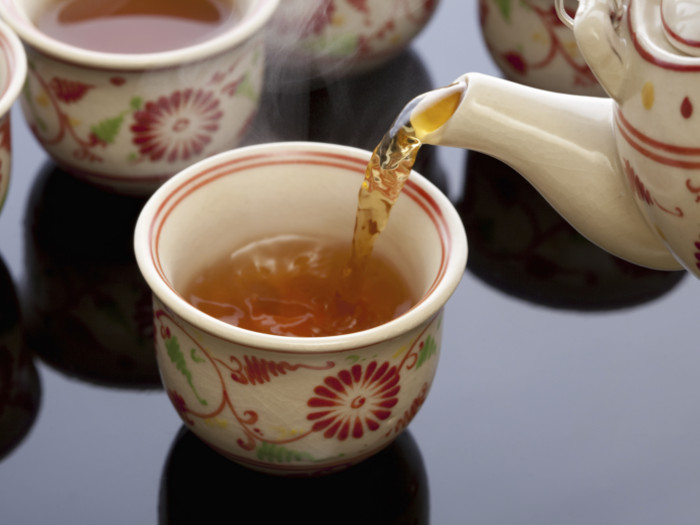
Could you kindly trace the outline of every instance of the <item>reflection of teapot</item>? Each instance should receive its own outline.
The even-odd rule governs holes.
[[[465,74],[456,82],[463,87],[462,99],[451,118],[423,131],[422,141],[429,144],[455,146],[479,151],[503,160],[527,178],[560,214],[567,218],[583,235],[610,252],[641,265],[659,269],[678,269],[682,266],[700,278],[700,96],[696,85],[700,83],[700,49],[687,47],[686,42],[700,41],[700,35],[687,32],[698,24],[683,24],[689,17],[682,14],[682,0],[618,0],[582,0],[573,19],[560,10],[560,16],[573,30],[582,54],[611,98],[583,97],[539,90],[480,74]],[[696,51],[692,56],[682,50]]]
[[[469,150],[467,157],[464,189],[456,205],[464,224],[469,242],[468,270],[473,275],[502,292],[538,304],[556,308],[597,311],[635,306],[658,298],[671,290],[687,276],[686,272],[663,272],[637,266],[612,255],[585,239],[557,213],[547,203],[524,178],[503,163],[489,156]]]

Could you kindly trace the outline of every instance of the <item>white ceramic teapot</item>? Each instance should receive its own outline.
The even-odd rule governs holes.
[[[644,266],[668,270],[684,268],[700,278],[700,46],[700,0],[581,0],[573,19],[560,8],[560,18],[573,29],[581,53],[611,98],[601,98],[551,93],[480,74],[465,74],[456,81],[464,93],[453,115],[421,138],[424,143],[455,146],[483,152],[506,162],[528,179],[567,220],[590,240],[618,256]]]

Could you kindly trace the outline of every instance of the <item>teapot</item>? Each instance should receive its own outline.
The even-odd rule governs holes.
[[[573,18],[563,9],[563,0],[555,0],[560,19],[573,30],[580,52],[610,97],[592,97],[551,92],[476,73],[463,74],[448,89],[461,88],[461,96],[452,113],[421,133],[420,142],[475,150],[501,160],[523,175],[575,229],[603,249],[638,265],[661,270],[686,269],[700,279],[700,14],[694,14],[700,6],[700,0],[581,0]],[[412,111],[424,111],[418,103]]]

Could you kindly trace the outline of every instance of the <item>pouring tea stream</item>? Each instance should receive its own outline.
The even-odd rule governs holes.
[[[598,246],[635,264],[662,270],[686,269],[700,279],[700,113],[693,110],[700,102],[700,50],[687,44],[700,41],[700,22],[688,24],[688,16],[677,15],[690,0],[581,0],[574,18],[567,15],[558,1],[559,16],[573,30],[581,52],[611,98],[590,97],[549,92],[478,73],[465,73],[449,86],[425,94],[410,103],[410,121],[421,143],[476,150],[501,160],[523,175],[573,227]],[[452,114],[436,118],[426,130],[422,122],[438,105],[421,102],[434,100],[444,89],[461,91],[461,97]]]

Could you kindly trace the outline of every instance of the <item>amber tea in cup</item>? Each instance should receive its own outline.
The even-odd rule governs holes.
[[[408,284],[391,261],[379,255],[371,257],[362,279],[351,292],[344,289],[349,258],[349,242],[316,236],[280,235],[249,243],[233,251],[230,255],[219,259],[199,272],[184,290],[183,295],[191,304],[211,316],[242,328],[270,334],[303,337],[318,337],[339,335],[372,328],[394,319],[409,310],[415,302]]]
[[[231,24],[236,23],[238,17],[233,0],[52,0],[36,14],[34,22],[37,28],[52,38],[74,46],[94,51],[112,53],[153,53],[186,47],[211,38],[224,32]]]

